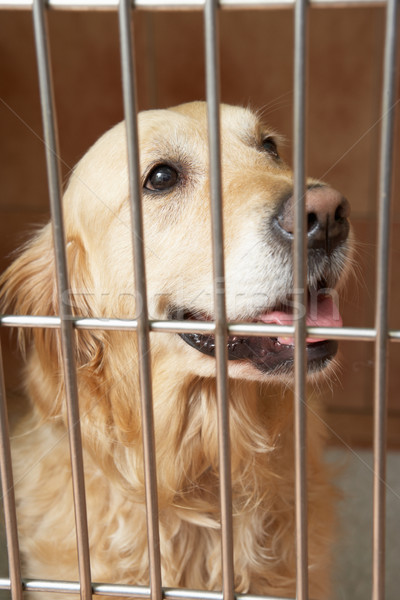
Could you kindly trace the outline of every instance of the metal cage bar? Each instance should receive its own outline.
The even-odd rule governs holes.
[[[142,424],[145,478],[145,484],[150,584],[152,600],[161,600],[162,595],[161,584],[161,566],[159,532],[157,483],[152,390],[152,381],[151,377],[149,324],[146,282],[142,204],[140,180],[139,152],[135,76],[135,67],[133,57],[131,3],[127,0],[121,0],[119,14],[120,37],[124,110],[127,136],[132,232],[132,240],[136,301],[136,311],[140,306],[140,311],[137,317],[137,327]]]
[[[228,335],[225,298],[224,238],[223,229],[220,129],[219,52],[218,36],[217,0],[206,0],[204,14],[206,78],[206,89],[208,120],[209,158],[213,259],[215,330],[216,379],[217,387],[219,459],[222,557],[222,584],[224,600],[234,600],[233,541],[231,473],[229,417],[228,367],[227,340]]]
[[[46,159],[55,256],[58,300],[60,319],[60,329],[63,369],[68,419],[68,432],[70,447],[77,541],[78,561],[82,600],[91,600],[91,577],[84,474],[82,445],[75,361],[74,334],[71,318],[70,303],[64,301],[69,295],[68,273],[65,246],[65,240],[61,200],[62,196],[57,132],[50,63],[44,0],[35,0],[33,7],[33,19],[39,78],[39,84],[44,132]]]
[[[153,10],[203,10],[207,0],[132,0],[132,4],[136,9]],[[47,0],[48,7],[53,10],[117,10],[119,5],[119,0]],[[220,9],[234,9],[238,10],[243,9],[247,10],[252,9],[272,9],[293,8],[297,0],[219,0],[218,5]],[[309,0],[309,5],[324,7],[336,8],[365,6],[381,6],[386,4],[386,0]],[[0,0],[0,9],[31,9],[34,0]]]
[[[331,339],[341,340],[374,341],[377,335],[375,328],[350,327],[331,328],[327,327],[306,327],[307,337],[313,337],[317,338],[324,337]],[[228,323],[227,326],[229,335],[280,336],[294,336],[294,327],[270,324],[252,323]],[[149,320],[150,331],[164,333],[183,333],[187,332],[200,333],[215,333],[215,324],[211,322],[184,320],[186,321],[165,321]],[[56,316],[2,315],[0,319],[0,326],[12,328],[60,328],[60,318]],[[90,318],[71,317],[71,321],[76,329],[130,330],[137,330],[137,319],[122,319]],[[400,342],[400,330],[388,330],[389,341]]]
[[[396,60],[398,29],[398,0],[388,0],[386,11],[386,24],[384,66],[384,76],[382,94],[382,116],[379,195],[378,245],[376,287],[376,303],[375,326],[376,330],[375,353],[374,408],[374,464],[373,487],[373,571],[372,600],[383,600],[385,596],[385,552],[386,454],[387,432],[387,391],[388,379],[387,375],[388,329],[389,256],[390,242],[390,218],[393,154],[394,115]]]
[[[93,595],[98,596],[115,596],[127,598],[135,598],[139,600],[151,600],[151,593],[149,587],[120,584],[98,583],[92,583]],[[79,582],[63,581],[51,580],[23,579],[23,588],[25,591],[38,592],[49,592],[73,594],[79,593],[80,587]],[[194,590],[179,588],[163,588],[163,598],[166,600],[223,600],[223,592],[200,590]],[[247,594],[235,594],[235,600],[295,600],[286,598],[285,599],[274,596],[267,596]],[[0,578],[0,590],[10,590],[10,579],[4,578]]]
[[[12,600],[23,600],[22,590],[21,571],[17,522],[11,455],[7,408],[3,361],[2,357],[1,340],[0,343],[0,467],[2,498],[4,509],[9,568],[10,574],[10,587]]]
[[[306,374],[307,368],[306,345],[306,313],[304,309],[307,304],[307,243],[305,237],[306,210],[305,203],[305,111],[306,94],[305,89],[306,66],[307,0],[296,0],[294,18],[294,123],[293,131],[294,145],[293,164],[294,168],[293,185],[294,210],[295,222],[293,247],[294,287],[295,306],[293,315],[295,326],[294,371],[295,461],[296,551],[297,585],[297,600],[306,600],[308,596],[308,543],[307,470],[307,453]]]

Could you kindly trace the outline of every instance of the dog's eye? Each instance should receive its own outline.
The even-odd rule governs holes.
[[[175,186],[178,181],[179,176],[177,171],[172,167],[166,164],[161,164],[154,167],[150,172],[145,181],[144,186],[147,189],[153,191],[165,191],[170,189]]]
[[[266,151],[270,154],[276,158],[280,158],[279,157],[277,146],[273,138],[269,137],[268,137],[263,140],[262,145],[265,151]]]

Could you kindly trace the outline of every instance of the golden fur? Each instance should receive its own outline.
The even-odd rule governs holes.
[[[177,334],[151,333],[151,347],[163,586],[218,589],[221,585],[215,362],[185,344]],[[148,574],[136,336],[134,332],[76,331],[76,356],[86,479],[92,575],[93,580],[148,585]],[[291,596],[295,594],[293,403],[289,377],[264,374],[243,361],[229,361],[232,458],[235,584],[236,591]],[[164,320],[168,305],[188,302],[200,313],[212,314],[212,282],[206,111],[201,102],[162,111],[149,111],[140,115],[141,158],[144,181],[152,166],[167,159],[184,166],[185,184],[171,194],[144,193],[144,219],[150,317]],[[78,579],[66,417],[58,333],[50,329],[33,329],[24,341],[27,355],[25,383],[32,410],[14,434],[13,450],[19,530],[25,577],[63,579]],[[72,175],[64,197],[64,215],[73,313],[86,317],[133,318],[136,313],[133,280],[125,130],[122,122],[104,135],[81,160]],[[291,262],[276,264],[271,238],[261,239],[262,223],[272,215],[281,197],[292,189],[292,172],[280,161],[274,161],[256,145],[269,132],[250,110],[222,106],[222,150],[228,319],[248,320],[291,286]],[[309,565],[311,598],[327,598],[335,495],[322,455],[324,432],[318,403],[310,398],[308,416]],[[58,313],[51,229],[47,224],[29,243],[1,279],[3,309],[21,314],[53,315]]]

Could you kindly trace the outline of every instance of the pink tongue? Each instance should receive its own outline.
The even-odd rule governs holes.
[[[306,317],[306,325],[312,327],[341,327],[343,323],[339,310],[330,296],[320,296],[309,305]],[[288,312],[280,311],[273,311],[258,316],[259,320],[264,323],[284,325],[292,325],[293,321],[293,314]],[[294,339],[291,337],[278,337],[278,341],[283,344],[294,344]],[[306,338],[307,343],[314,343],[322,340],[325,338]]]

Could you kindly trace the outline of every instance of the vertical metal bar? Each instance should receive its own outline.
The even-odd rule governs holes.
[[[294,170],[294,201],[295,211],[294,254],[294,289],[296,304],[294,312],[295,334],[295,399],[295,486],[296,508],[296,555],[297,577],[297,600],[305,600],[308,596],[308,590],[307,493],[306,398],[306,373],[307,369],[306,346],[306,318],[307,292],[307,247],[305,235],[306,212],[305,205],[305,117],[306,93],[305,89],[306,71],[307,0],[296,0],[294,19],[295,38],[294,43]]]
[[[19,547],[16,512],[12,466],[9,433],[5,386],[3,362],[2,358],[1,341],[0,342],[0,468],[2,488],[2,496],[4,509],[6,534],[11,588],[11,594],[12,600],[22,600],[23,596],[22,591],[21,571],[19,551]]]
[[[204,12],[206,64],[206,87],[208,118],[210,173],[210,183],[212,226],[214,294],[216,361],[218,412],[219,458],[220,478],[220,492],[221,514],[223,595],[225,600],[232,600],[234,596],[233,537],[232,516],[232,499],[229,424],[229,403],[227,353],[227,322],[225,300],[225,281],[221,165],[220,130],[220,107],[218,37],[218,0],[206,0]]]
[[[153,410],[150,353],[149,321],[147,299],[142,205],[139,154],[135,73],[135,67],[133,58],[132,27],[132,10],[130,0],[121,0],[119,7],[119,18],[124,109],[127,135],[129,176],[131,200],[131,210],[136,298],[140,300],[140,312],[137,316],[137,334],[138,340],[143,438],[147,523],[151,595],[152,600],[161,600],[162,593],[157,484]]]
[[[45,145],[49,192],[53,231],[53,238],[55,254],[58,298],[61,325],[60,329],[64,379],[67,406],[69,442],[70,446],[77,543],[81,598],[87,600],[92,597],[89,547],[82,447],[75,361],[74,336],[70,303],[65,301],[69,293],[69,289],[62,210],[62,195],[58,143],[50,63],[44,0],[33,0],[33,20],[39,76],[39,82]]]
[[[395,114],[394,106],[396,79],[396,58],[398,27],[398,0],[388,0],[386,11],[386,24],[382,110],[379,199],[378,244],[376,287],[376,304],[375,325],[377,334],[375,345],[374,415],[374,472],[373,495],[374,500],[373,519],[373,573],[372,596],[373,600],[383,600],[385,596],[385,548],[386,458],[387,428],[387,388],[388,312],[389,266],[390,238],[390,208],[392,180],[394,122]]]

